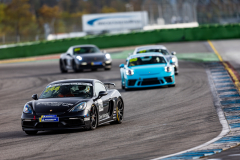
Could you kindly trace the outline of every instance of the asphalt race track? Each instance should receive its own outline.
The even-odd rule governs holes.
[[[239,60],[240,56],[239,52],[240,48],[240,40],[236,39],[238,40],[222,40],[212,41],[212,42],[224,61],[228,61],[234,68],[238,73],[239,75],[240,73],[240,62]],[[205,158],[211,160],[239,160],[240,158],[240,146],[233,148],[215,155]]]
[[[165,87],[126,91],[120,89],[120,78],[118,65],[126,61],[123,59],[115,59],[113,63],[113,67],[111,71],[98,70],[94,72],[88,71],[80,73],[73,73],[61,74],[59,70],[59,66],[57,61],[52,61],[32,62],[0,65],[0,95],[1,99],[0,110],[0,159],[57,159],[84,159],[88,160],[97,159],[149,159],[171,154],[198,146],[216,137],[221,131],[222,127],[219,122],[218,116],[214,107],[206,72],[202,63],[191,62],[187,61],[180,61],[180,73],[176,78],[176,87],[171,88]],[[75,78],[93,78],[98,79],[104,82],[113,82],[122,94],[125,104],[125,113],[124,122],[119,125],[112,125],[108,124],[99,127],[93,131],[84,131],[80,130],[55,132],[51,131],[45,132],[40,132],[35,136],[28,136],[22,131],[20,120],[21,115],[24,104],[31,99],[31,95],[35,93],[40,94],[47,84],[54,80],[65,79],[73,79]],[[211,52],[206,42],[189,42],[187,43],[170,43],[165,45],[171,50],[175,50],[178,53],[204,53]]]

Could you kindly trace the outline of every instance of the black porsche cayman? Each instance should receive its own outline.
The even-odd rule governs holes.
[[[94,79],[71,79],[67,80],[54,81],[47,86],[39,97],[35,94],[31,97],[35,100],[30,101],[25,104],[21,118],[22,128],[27,134],[32,135],[37,134],[38,131],[52,130],[73,129],[82,129],[93,130],[99,125],[107,123],[121,123],[123,119],[124,107],[124,102],[118,90],[106,88],[105,85],[109,86],[115,84],[111,83],[102,83],[101,81]]]

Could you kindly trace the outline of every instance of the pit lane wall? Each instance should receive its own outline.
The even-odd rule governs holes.
[[[70,46],[84,44],[94,44],[101,48],[108,48],[129,46],[136,45],[155,44],[153,43],[170,42],[193,41],[224,39],[240,38],[240,24],[230,24],[228,25],[203,25],[198,27],[192,28],[165,29],[149,31],[138,32],[134,32],[126,34],[111,35],[93,36],[89,36],[78,38],[74,38],[58,40],[48,41],[42,41],[29,43],[25,43],[14,45],[9,45],[5,47],[0,47],[0,59],[5,59],[25,57],[43,55],[66,52],[66,51]]]

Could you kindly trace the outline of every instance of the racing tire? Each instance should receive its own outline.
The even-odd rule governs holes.
[[[111,70],[111,68],[104,68],[104,70]]]
[[[63,64],[63,63],[60,59],[60,67],[61,73],[67,73],[68,71]]]
[[[124,87],[122,83],[121,84],[121,88],[124,89],[125,89],[125,85]]]
[[[25,131],[26,134],[31,135],[36,135],[38,131]]]
[[[175,73],[175,75],[178,75],[178,73]]]
[[[121,124],[123,120],[124,110],[124,105],[123,101],[119,98],[117,101],[116,113],[117,119],[114,121],[109,123],[112,124]]]
[[[78,69],[75,62],[73,60],[72,66],[75,73],[81,72],[83,70]]]
[[[171,84],[173,85],[168,85],[168,87],[175,87],[175,84]]]
[[[90,124],[88,128],[86,129],[89,130],[95,130],[97,128],[98,122],[98,117],[97,110],[95,106],[92,106],[90,112]]]

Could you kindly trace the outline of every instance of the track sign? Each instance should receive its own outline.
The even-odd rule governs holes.
[[[82,19],[83,27],[83,31],[86,32],[100,32],[105,31],[124,30],[128,30],[141,29],[148,24],[148,16],[146,11],[143,11],[139,12],[121,12],[117,13],[97,14],[93,14],[83,15]]]

